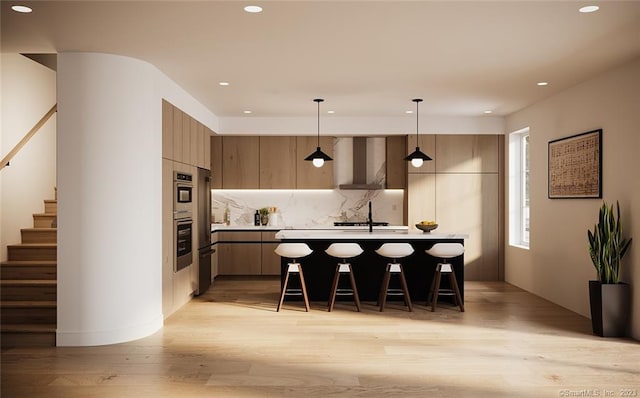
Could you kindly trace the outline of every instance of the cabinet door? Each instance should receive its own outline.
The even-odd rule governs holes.
[[[499,136],[495,135],[437,135],[436,138],[436,172],[461,173],[472,172],[481,173],[497,173],[499,169]]]
[[[296,136],[297,144],[297,152],[298,154],[296,158],[297,164],[296,189],[334,189],[334,162],[326,162],[322,167],[318,168],[314,167],[312,162],[303,159],[315,151],[317,147],[317,136]],[[320,137],[320,144],[322,151],[332,158],[334,157],[334,141],[333,137]]]
[[[202,125],[203,129],[203,142],[204,152],[203,167],[211,170],[211,148],[210,139],[212,135],[212,131],[206,127],[207,126]]]
[[[219,260],[219,252],[220,250],[218,245],[212,246],[211,263],[211,269],[212,281],[219,273],[219,266],[218,268]],[[209,241],[213,243],[219,241],[219,233],[214,231],[211,235],[211,240]]]
[[[436,178],[435,174],[408,174],[408,213],[407,222],[410,230],[416,230],[415,224],[423,220],[432,220],[439,221],[436,217]],[[447,230],[458,232],[455,228]]]
[[[192,118],[187,114],[183,112],[182,125],[182,162],[190,165],[192,164],[191,159],[191,122]]]
[[[210,155],[210,167],[212,178],[211,189],[222,189],[223,185],[222,160],[222,137],[217,135],[212,134],[209,138],[210,142],[210,147],[209,151]],[[208,132],[211,133],[211,131],[207,129]]]
[[[162,158],[173,160],[173,105],[163,99],[162,102]]]
[[[403,159],[407,156],[407,136],[388,136],[386,139],[386,189],[405,189],[407,185],[407,161]]]
[[[259,137],[229,136],[224,136],[222,140],[223,144],[222,163],[223,178],[222,179],[224,189],[255,189],[259,188]]]
[[[449,232],[453,231],[469,235],[469,239],[465,240],[465,280],[499,280],[501,273],[501,236],[500,232],[502,219],[500,214],[503,210],[500,205],[499,188],[500,178],[498,174],[478,173],[461,173],[459,174],[437,174],[436,181],[436,210],[438,223],[444,227],[441,232]]]
[[[173,106],[173,161],[183,162],[183,119],[184,113],[179,109]]]
[[[260,178],[259,185],[261,189],[296,189],[296,137],[277,136],[259,137],[260,156],[259,161]]]
[[[198,154],[201,141],[199,134],[199,126],[198,128],[199,123],[194,118],[190,118],[190,164],[197,167],[202,167],[200,162],[199,164],[199,159]]]
[[[276,232],[262,232],[262,275],[280,275],[281,267],[281,257],[274,252],[279,243],[270,243],[276,241],[275,236]]]
[[[220,275],[260,275],[262,271],[261,268],[261,237],[260,232],[241,232],[220,232],[220,241],[227,242],[239,242],[237,243],[223,243],[219,244],[218,270]]]

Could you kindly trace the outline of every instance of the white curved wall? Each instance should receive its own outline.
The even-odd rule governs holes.
[[[65,53],[58,55],[58,145],[57,149],[59,205],[58,240],[58,320],[57,345],[98,345],[128,341],[149,335],[162,327],[161,268],[161,114],[160,100],[155,95],[155,78],[158,72],[152,65],[126,57],[101,54]]]

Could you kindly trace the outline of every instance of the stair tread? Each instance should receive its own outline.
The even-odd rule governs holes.
[[[18,244],[14,244],[6,246],[8,247],[31,247],[29,248],[38,247],[45,247],[49,248],[58,246],[57,245],[57,243],[22,243]]]
[[[1,263],[1,265],[5,266],[23,266],[27,267],[32,266],[51,266],[53,267],[57,265],[57,260],[8,260]]]
[[[3,332],[8,332],[37,333],[56,332],[56,324],[1,324],[0,329]]]
[[[47,203],[57,203],[57,199],[45,199],[44,202]]]
[[[57,285],[57,280],[53,279],[52,280],[46,279],[11,279],[9,280],[0,280],[0,286],[13,286],[46,285],[53,286]]]
[[[46,232],[53,231],[57,231],[57,227],[32,227],[28,228],[21,228],[21,231],[41,231]]]
[[[57,308],[57,302],[55,301],[13,301],[9,301],[5,300],[5,301],[0,302],[0,306],[4,309],[9,308]]]

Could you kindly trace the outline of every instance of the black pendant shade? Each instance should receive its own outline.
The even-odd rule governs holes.
[[[322,159],[325,161],[332,161],[333,159],[323,152],[322,152],[320,147],[318,146],[316,150],[304,159],[306,161],[312,161],[315,159]]]
[[[424,161],[429,161],[433,159],[427,155],[420,150],[418,143],[419,143],[418,138],[418,123],[419,119],[418,110],[419,103],[423,101],[422,99],[413,99],[412,101],[416,103],[416,147],[415,151],[408,155],[405,159],[406,161],[410,161],[414,167],[421,167]]]
[[[333,159],[322,151],[320,145],[319,136],[320,138],[320,103],[324,101],[324,99],[317,98],[317,99],[312,100],[317,103],[317,118],[318,122],[317,137],[317,149],[303,160],[308,161],[312,161],[315,167],[322,167],[325,161],[332,161]]]

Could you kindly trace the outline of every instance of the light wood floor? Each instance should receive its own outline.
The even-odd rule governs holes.
[[[163,330],[150,337],[131,343],[100,347],[64,348],[10,349],[2,351],[2,397],[327,397],[553,397],[586,396],[636,396],[640,395],[640,344],[631,340],[598,338],[591,335],[589,320],[505,283],[465,282],[466,312],[461,314],[455,307],[443,305],[433,314],[420,302],[410,314],[400,305],[391,304],[384,313],[379,313],[373,303],[364,303],[364,312],[356,313],[351,303],[338,303],[333,313],[326,312],[326,303],[312,303],[312,311],[306,314],[301,303],[287,302],[280,313],[275,312],[279,284],[275,279],[220,279],[208,293],[192,301],[167,320]]]

